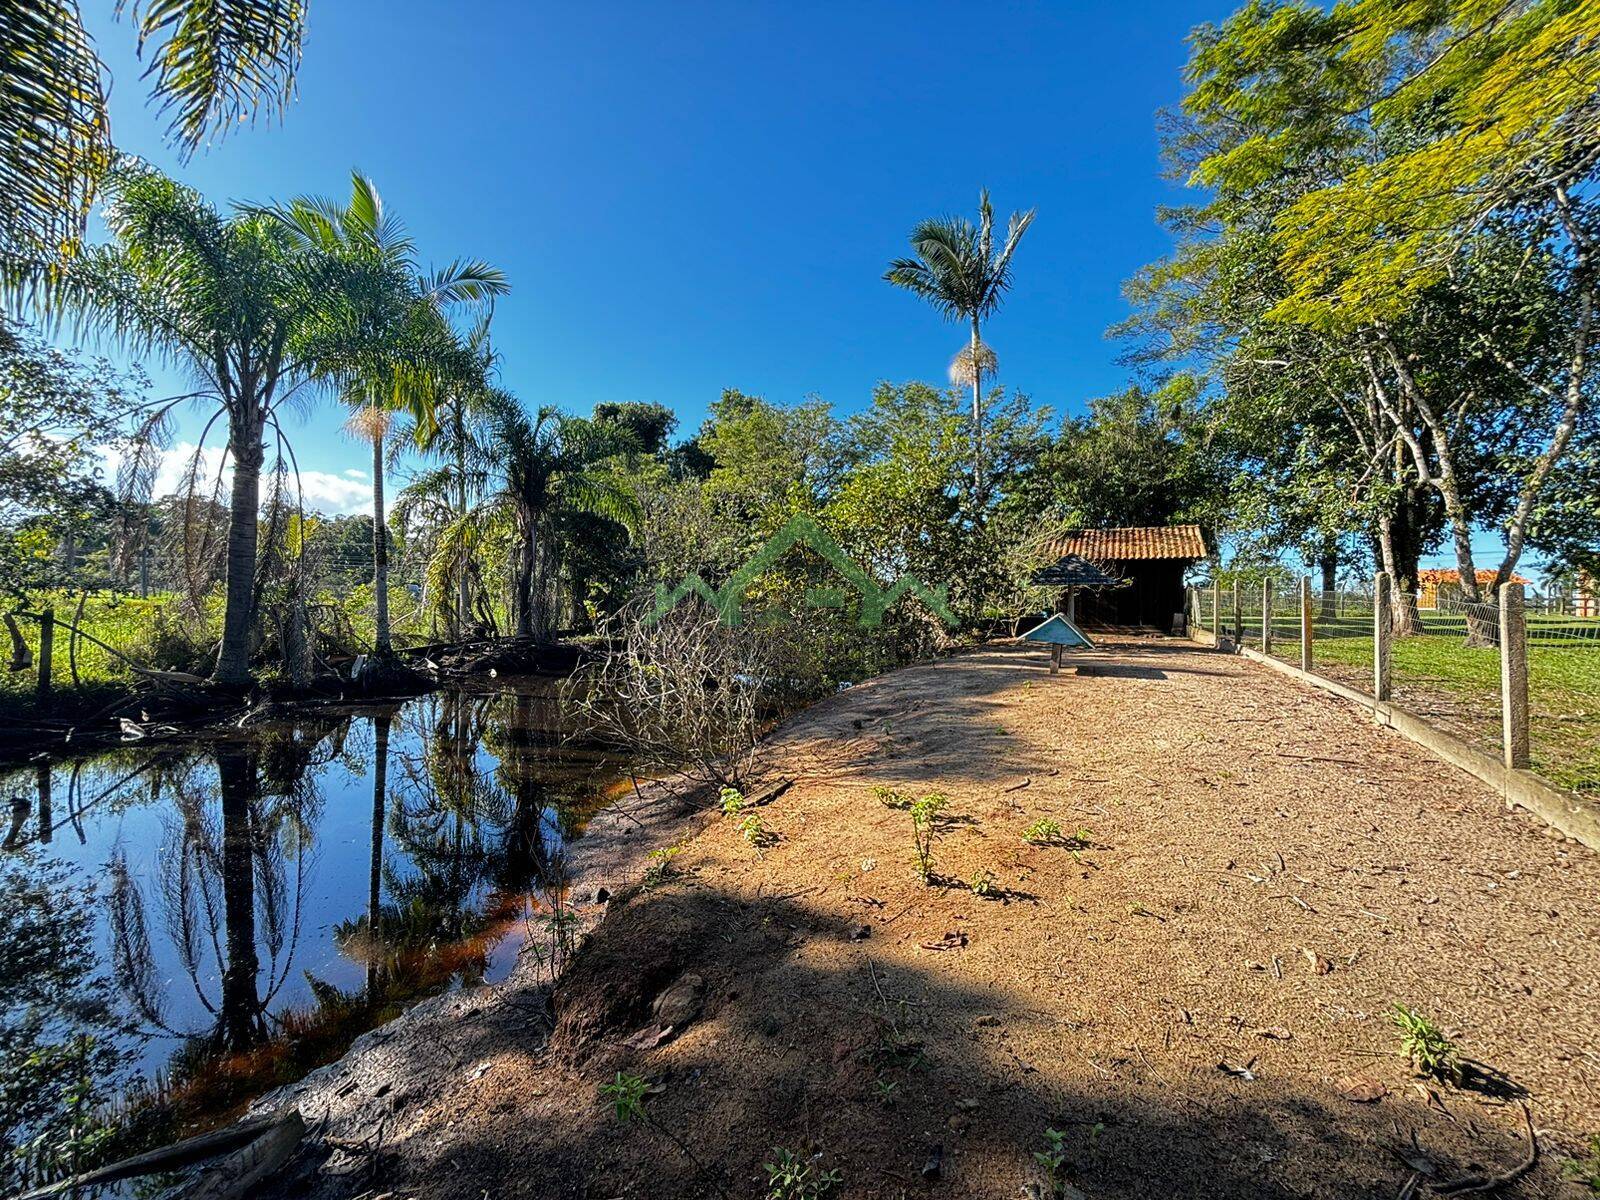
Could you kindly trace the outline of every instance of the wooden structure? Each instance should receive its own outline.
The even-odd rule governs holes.
[[[1051,648],[1051,674],[1059,673],[1063,648],[1093,648],[1093,642],[1063,614],[1056,613],[1020,636],[1024,640],[1049,644]]]
[[[1051,588],[1063,594],[1057,609],[1071,622],[1076,621],[1076,596],[1079,589],[1096,590],[1123,586],[1123,581],[1106,573],[1079,555],[1070,553],[1034,572],[1030,581],[1034,586]]]
[[[1184,577],[1189,568],[1209,554],[1200,526],[1189,525],[1071,530],[1049,542],[1046,552],[1054,557],[1076,556],[1123,582],[1118,588],[1087,591],[1077,600],[1076,623],[1088,628],[1143,627],[1170,634],[1182,619],[1185,603]]]

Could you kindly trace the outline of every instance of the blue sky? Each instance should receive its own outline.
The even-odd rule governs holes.
[[[113,74],[113,133],[120,147],[146,156],[219,201],[345,192],[352,167],[370,174],[430,260],[482,256],[506,270],[514,290],[496,309],[504,381],[526,402],[586,413],[600,400],[654,400],[675,408],[687,433],[725,386],[791,402],[816,393],[846,412],[864,404],[877,380],[940,379],[962,336],[920,302],[879,280],[918,217],[974,209],[979,187],[989,186],[1000,214],[1035,205],[1040,213],[1017,259],[1015,290],[990,329],[1006,382],[1065,412],[1125,382],[1104,329],[1124,314],[1120,282],[1167,247],[1154,208],[1176,197],[1160,178],[1154,112],[1179,98],[1187,30],[1228,10],[1222,4],[570,4],[327,0],[313,6],[298,101],[283,120],[241,129],[182,166],[162,143],[163,122],[148,108],[129,33],[98,0],[88,15]],[[336,476],[363,468],[361,449],[336,435],[336,417],[312,412],[295,439],[302,466]]]
[[[735,387],[787,403],[818,394],[846,413],[865,404],[877,380],[941,379],[962,334],[879,277],[920,216],[974,209],[979,188],[989,186],[999,213],[1036,206],[1039,214],[1017,258],[1013,293],[986,333],[1000,356],[1002,381],[1065,413],[1127,382],[1105,329],[1126,314],[1121,282],[1169,248],[1155,209],[1182,196],[1161,178],[1155,112],[1179,100],[1187,31],[1234,5],[1176,0],[1134,4],[823,3],[599,4],[322,0],[313,7],[298,100],[283,119],[242,128],[182,165],[163,143],[163,122],[148,106],[128,27],[110,21],[111,0],[95,0],[87,14],[113,75],[113,134],[121,147],[149,158],[219,201],[345,193],[352,167],[370,174],[430,261],[482,256],[506,271],[514,291],[498,305],[495,327],[505,383],[527,403],[586,413],[600,400],[651,400],[672,406],[691,433],[722,388]],[[361,449],[338,433],[339,416],[323,405],[292,431],[312,503],[328,510],[362,508],[370,486]],[[157,371],[158,384],[180,391],[181,379]]]

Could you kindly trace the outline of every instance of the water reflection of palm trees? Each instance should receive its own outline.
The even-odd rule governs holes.
[[[483,982],[493,948],[531,904],[536,909],[560,908],[564,883],[563,847],[571,829],[570,788],[586,790],[596,764],[561,752],[561,722],[552,697],[518,693],[483,696],[457,693],[432,695],[413,703],[401,719],[400,749],[390,754],[389,716],[374,718],[373,824],[367,912],[336,927],[335,938],[344,954],[365,964],[369,997],[379,1001],[450,985]]]
[[[231,1051],[247,1050],[266,1038],[270,1006],[289,976],[302,925],[304,896],[322,799],[315,785],[317,771],[339,747],[328,722],[218,745],[208,754],[181,759],[151,774],[152,800],[169,791],[173,815],[159,853],[159,870],[150,896],[139,886],[122,851],[112,856],[108,902],[114,972],[124,994],[146,1023],[157,1030]],[[152,900],[159,914],[159,925],[206,1019],[201,1028],[188,1027],[170,1014],[165,984],[157,978],[149,906]]]

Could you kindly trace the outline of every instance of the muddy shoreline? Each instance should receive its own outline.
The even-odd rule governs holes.
[[[138,743],[153,747],[165,741],[195,739],[305,715],[400,702],[450,688],[490,690],[517,676],[559,678],[570,675],[590,652],[589,646],[571,641],[528,646],[504,640],[419,647],[395,652],[407,671],[367,690],[349,679],[329,677],[299,690],[277,685],[236,693],[201,685],[190,688],[94,685],[81,694],[60,686],[48,715],[31,705],[17,705],[0,728],[0,771],[18,768],[46,756],[59,761]]]

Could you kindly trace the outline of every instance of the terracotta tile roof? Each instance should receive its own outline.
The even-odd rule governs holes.
[[[1458,584],[1460,580],[1459,570],[1452,568],[1431,568],[1418,570],[1418,583],[1426,582],[1437,584]],[[1484,585],[1492,583],[1497,575],[1494,569],[1480,568],[1475,571],[1477,582]],[[1514,573],[1509,581],[1529,586],[1531,580]]]
[[[1169,559],[1199,560],[1208,553],[1199,525],[1189,524],[1163,527],[1140,527],[1072,530],[1052,539],[1044,550],[1049,557],[1077,554],[1092,562],[1101,563]]]

